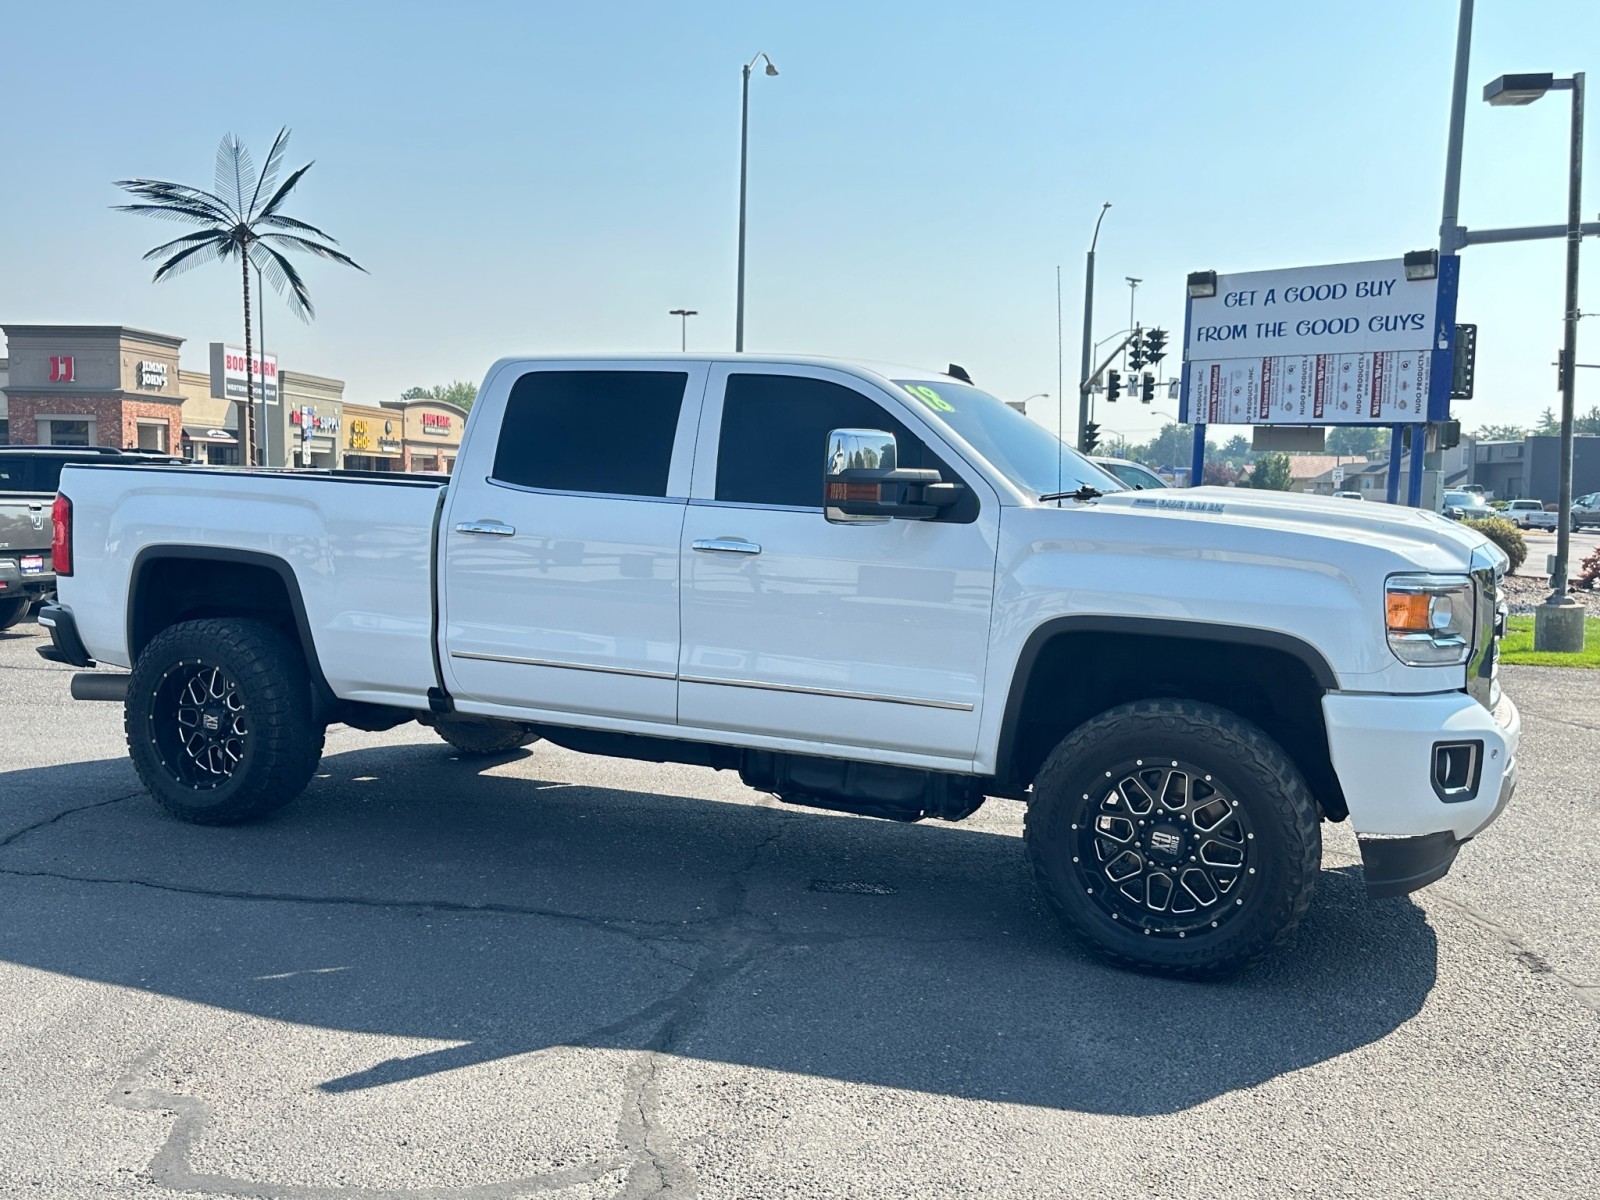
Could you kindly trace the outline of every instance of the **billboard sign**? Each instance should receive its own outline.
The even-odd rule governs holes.
[[[257,401],[275,405],[278,401],[278,362],[275,356],[258,354],[247,361],[244,349],[220,343],[210,343],[210,395],[215,398],[242,401],[247,397],[246,366],[248,361],[254,376],[253,382]]]
[[[1447,419],[1459,258],[1441,256],[1436,279],[1407,280],[1402,259],[1217,276],[1215,296],[1190,299],[1186,319],[1181,417],[1185,423],[1328,425],[1405,423]]]

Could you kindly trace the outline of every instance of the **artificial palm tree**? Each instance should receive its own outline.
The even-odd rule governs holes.
[[[245,416],[241,424],[243,462],[255,464],[255,425],[250,308],[249,268],[253,263],[262,277],[282,295],[287,284],[290,309],[305,322],[316,315],[304,282],[282,250],[302,251],[364,271],[351,257],[333,248],[338,241],[314,226],[280,212],[282,204],[313,164],[305,164],[277,186],[277,178],[289,139],[288,127],[279,130],[259,177],[243,141],[231,134],[224,137],[217,150],[215,193],[176,183],[142,179],[116,181],[116,185],[140,199],[141,203],[115,206],[119,210],[197,225],[199,229],[154,248],[142,257],[147,261],[163,259],[153,278],[157,283],[207,261],[239,260],[243,295],[247,390]]]

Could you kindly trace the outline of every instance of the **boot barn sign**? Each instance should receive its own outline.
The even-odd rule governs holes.
[[[253,385],[256,401],[270,404],[278,403],[278,362],[275,356],[258,354],[248,360],[243,349],[221,343],[210,343],[210,393],[213,398],[244,401],[247,395],[247,362],[253,375]]]
[[[1459,259],[1446,256],[1409,268],[1399,259],[1191,278],[1185,332],[1181,420],[1194,424],[1388,425],[1446,419],[1448,414]]]

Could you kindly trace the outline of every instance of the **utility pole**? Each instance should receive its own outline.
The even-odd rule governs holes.
[[[1077,437],[1075,444],[1081,451],[1085,440],[1088,421],[1089,381],[1091,370],[1093,345],[1092,341],[1093,297],[1095,258],[1098,235],[1105,213],[1111,206],[1111,202],[1105,202],[1097,219],[1086,261],[1081,363],[1079,377],[1079,404]],[[1058,397],[1064,396],[1064,386],[1058,384]]]

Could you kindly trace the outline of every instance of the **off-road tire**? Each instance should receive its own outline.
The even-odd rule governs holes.
[[[462,754],[471,757],[486,757],[506,754],[537,741],[538,737],[517,724],[490,719],[475,719],[454,718],[439,720],[434,727],[439,736]]]
[[[8,629],[23,620],[31,606],[31,599],[27,597],[0,600],[0,631]]]
[[[174,817],[194,824],[225,825],[249,821],[279,809],[296,798],[311,780],[323,749],[324,728],[312,720],[309,673],[301,649],[278,630],[254,620],[205,619],[180,623],[158,633],[141,652],[131,674],[125,708],[125,728],[131,757],[139,777],[158,804]],[[186,745],[180,714],[191,686],[204,672],[219,672],[207,678],[226,680],[228,688],[221,712],[236,700],[244,720],[242,737],[215,757],[232,762],[231,769],[197,780],[203,769]]]
[[[1205,979],[1231,975],[1287,940],[1308,908],[1321,862],[1320,811],[1297,766],[1260,728],[1217,706],[1189,700],[1144,700],[1118,706],[1088,721],[1063,739],[1038,773],[1026,816],[1024,838],[1033,874],[1051,908],[1065,927],[1101,958],[1118,966],[1170,977]],[[1222,893],[1212,909],[1195,909],[1204,927],[1179,934],[1146,927],[1162,923],[1108,882],[1112,864],[1097,858],[1096,824],[1126,764],[1150,762],[1159,769],[1176,760],[1200,768],[1241,816],[1249,835],[1235,890]],[[1154,840],[1137,847],[1150,874],[1185,870],[1184,863],[1163,867]],[[1189,836],[1189,824],[1162,815],[1165,840]],[[1137,891],[1155,888],[1145,873]],[[1135,837],[1155,839],[1152,827]]]

